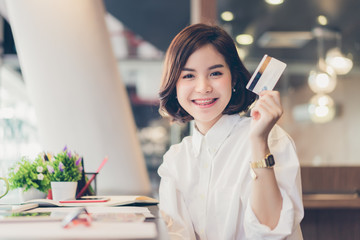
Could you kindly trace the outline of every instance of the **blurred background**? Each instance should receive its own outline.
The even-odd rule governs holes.
[[[360,4],[358,0],[174,0],[104,0],[105,20],[113,52],[116,58],[118,69],[125,87],[136,126],[136,131],[147,168],[153,194],[156,196],[159,180],[156,170],[162,161],[162,156],[172,144],[179,142],[182,137],[189,134],[189,126],[171,125],[158,114],[158,91],[162,70],[162,63],[166,50],[174,36],[182,29],[192,23],[201,22],[217,24],[223,27],[234,39],[240,56],[251,74],[264,55],[267,54],[287,63],[287,67],[276,87],[281,93],[285,113],[279,123],[294,139],[302,168],[304,200],[307,217],[303,220],[304,239],[339,239],[337,234],[342,234],[341,239],[360,239],[360,205],[358,196],[360,183],[359,175],[360,161],[358,156],[360,129],[360,93]],[[7,18],[6,6],[2,5],[1,39],[0,112],[0,159],[1,175],[6,176],[8,168],[23,155],[34,156],[44,150],[38,134],[38,121],[22,73],[11,27]]]

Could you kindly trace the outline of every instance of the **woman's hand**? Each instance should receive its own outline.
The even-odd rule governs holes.
[[[270,132],[273,127],[280,118],[282,116],[283,110],[280,99],[280,93],[277,91],[271,91],[267,90],[261,92],[257,101],[251,111],[252,120],[251,127],[251,131],[250,135],[252,139],[258,141],[258,140],[265,141],[267,144],[267,139]]]

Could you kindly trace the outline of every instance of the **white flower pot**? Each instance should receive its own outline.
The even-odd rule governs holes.
[[[76,191],[78,182],[51,182],[51,187],[53,200],[58,201],[75,199]]]
[[[28,190],[24,192],[24,188],[21,188],[20,191],[20,201],[23,202],[28,201],[34,199],[44,199],[46,197],[46,193],[42,192],[37,189],[32,187]]]

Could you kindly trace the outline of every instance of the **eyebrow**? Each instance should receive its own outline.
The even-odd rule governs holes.
[[[225,66],[221,64],[217,64],[215,65],[214,65],[208,68],[210,70],[217,68],[221,68]]]
[[[212,66],[211,65],[208,69],[208,70],[212,70],[217,68],[221,68],[225,66],[221,64],[217,64]],[[183,68],[182,71],[196,71],[194,69],[188,68]]]

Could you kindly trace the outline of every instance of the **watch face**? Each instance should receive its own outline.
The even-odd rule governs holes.
[[[275,161],[273,155],[269,155],[266,159],[267,166],[270,167],[274,166],[275,165]]]

